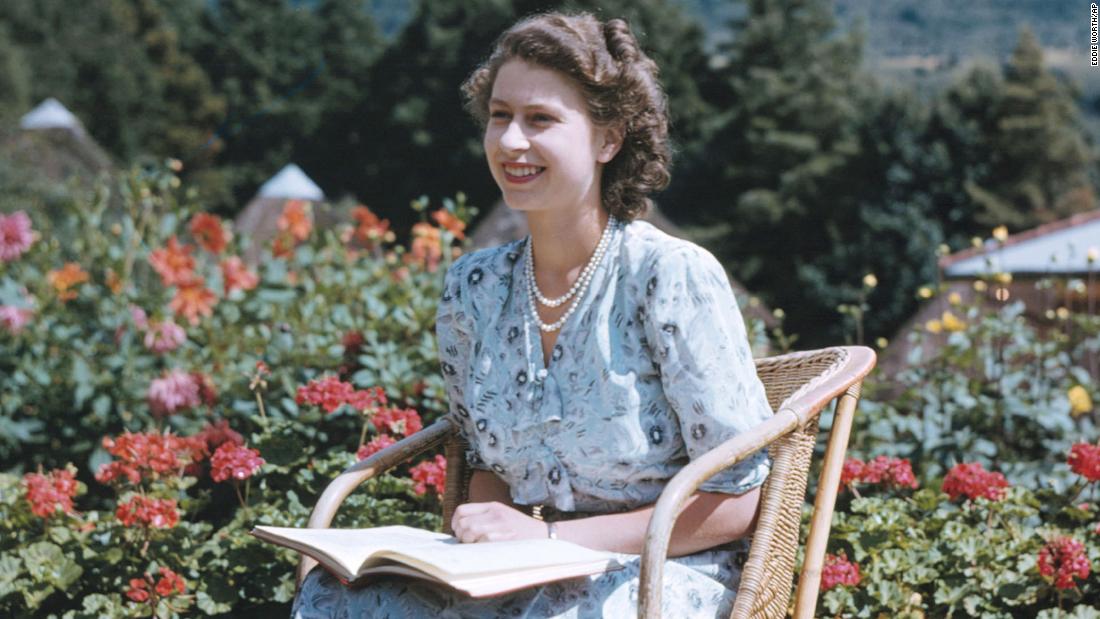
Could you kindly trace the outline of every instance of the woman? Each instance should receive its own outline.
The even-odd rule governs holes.
[[[647,194],[667,186],[669,157],[666,104],[654,63],[640,50],[625,21],[600,22],[591,15],[545,14],[522,20],[502,35],[489,59],[462,85],[469,111],[483,124],[487,162],[508,206],[525,213],[531,233],[526,239],[462,256],[448,271],[436,326],[451,415],[470,444],[467,460],[474,469],[468,503],[458,507],[451,523],[457,537],[467,543],[552,536],[592,548],[623,553],[624,570],[532,588],[481,601],[420,581],[386,578],[354,592],[344,589],[324,571],[311,572],[295,605],[296,616],[459,617],[631,617],[637,612],[639,555],[654,503],[668,480],[690,460],[772,415],[755,370],[741,317],[724,272],[712,255],[696,245],[669,236],[636,219],[650,204]],[[674,529],[664,574],[663,617],[728,616],[769,462],[763,450],[705,483],[686,506]]]

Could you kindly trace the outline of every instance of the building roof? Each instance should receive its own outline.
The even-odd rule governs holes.
[[[1094,210],[1009,236],[1002,244],[990,239],[983,247],[968,249],[945,257],[939,262],[946,278],[965,278],[993,272],[1007,272],[1016,275],[1070,275],[1100,269],[1100,264],[1089,265],[1086,257],[1090,248],[1100,249],[1100,210]]]
[[[51,97],[45,100],[20,119],[20,128],[27,130],[54,129],[68,129],[82,134],[84,130],[82,124],[67,108],[56,99]]]
[[[261,186],[257,198],[295,199],[319,202],[324,199],[324,193],[298,166],[292,163],[287,165]]]

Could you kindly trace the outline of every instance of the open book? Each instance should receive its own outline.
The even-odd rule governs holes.
[[[296,550],[313,558],[344,582],[355,584],[373,575],[394,574],[416,577],[444,584],[475,597],[487,597],[553,581],[601,573],[622,568],[615,554],[593,550],[561,540],[541,539],[463,544],[452,536],[404,526],[392,526],[363,529],[317,529],[256,526],[250,534],[266,541]]]

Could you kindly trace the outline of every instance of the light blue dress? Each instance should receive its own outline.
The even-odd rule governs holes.
[[[773,415],[754,366],[743,322],[724,271],[709,251],[666,234],[642,220],[618,225],[584,299],[559,332],[548,367],[544,367],[540,334],[528,311],[524,270],[524,239],[462,256],[448,271],[436,322],[441,364],[453,416],[470,445],[466,460],[476,468],[493,471],[508,484],[515,504],[543,504],[561,511],[620,512],[654,503],[666,482],[690,460]],[[381,579],[359,590],[347,590],[321,569],[311,573],[295,603],[295,617],[528,617],[633,617],[636,613],[640,561],[637,555],[620,556],[627,569],[587,578],[573,579],[487,599],[472,599],[447,589],[411,579]],[[728,617],[749,544],[741,540],[665,563],[663,617]],[[771,467],[765,450],[703,484],[702,491],[741,494],[763,483]]]

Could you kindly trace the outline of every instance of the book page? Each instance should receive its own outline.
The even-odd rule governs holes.
[[[426,545],[412,545],[395,550],[379,552],[374,557],[401,561],[449,581],[461,578],[488,577],[501,573],[572,564],[606,563],[616,558],[614,554],[593,550],[561,540],[541,539],[463,544],[451,541]]]
[[[354,576],[371,557],[385,550],[406,549],[426,545],[430,548],[438,548],[443,542],[455,539],[447,535],[404,526],[392,526],[361,529],[318,529],[256,526],[255,530],[267,537],[273,537],[290,543],[291,548],[310,554],[312,549],[328,557],[333,564],[343,569],[348,577]]]

